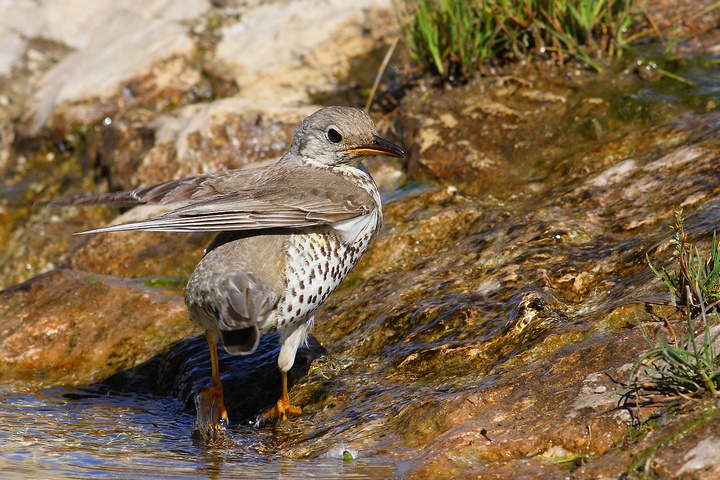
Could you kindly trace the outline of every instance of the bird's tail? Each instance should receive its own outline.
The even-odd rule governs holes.
[[[224,297],[219,312],[218,325],[223,345],[227,352],[234,355],[247,354],[254,352],[259,342],[260,335],[257,322],[269,314],[277,301],[277,295],[264,283],[255,278],[252,274],[238,273],[228,279]]]

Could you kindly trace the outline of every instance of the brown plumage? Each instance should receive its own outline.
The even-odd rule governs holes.
[[[227,422],[218,367],[216,345],[219,340],[231,354],[249,354],[255,350],[262,333],[280,331],[281,350],[278,361],[282,376],[282,394],[276,405],[262,414],[267,417],[284,418],[287,413],[300,413],[300,409],[291,405],[288,398],[286,372],[292,367],[297,349],[305,340],[314,320],[314,311],[332,292],[357,262],[382,223],[380,197],[375,183],[360,162],[364,155],[404,156],[399,147],[379,137],[370,116],[359,110],[346,107],[327,107],[306,118],[297,128],[290,150],[275,164],[260,168],[236,170],[194,176],[139,189],[76,200],[52,202],[56,205],[112,204],[129,206],[148,203],[179,204],[176,209],[150,219],[83,232],[90,233],[135,230],[164,231],[220,231],[188,281],[185,299],[193,322],[205,330],[211,353],[212,384],[196,398],[199,429],[206,432],[223,428]]]

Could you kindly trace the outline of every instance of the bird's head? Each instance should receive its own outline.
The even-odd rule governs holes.
[[[317,163],[329,166],[349,165],[356,166],[364,156],[381,155],[393,157],[403,157],[404,153],[402,149],[393,143],[380,137],[372,120],[366,113],[359,109],[348,107],[333,106],[322,109],[307,117],[297,128],[290,150],[284,158],[285,161],[301,161],[305,163]]]

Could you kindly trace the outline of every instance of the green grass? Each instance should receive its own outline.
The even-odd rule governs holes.
[[[491,59],[522,59],[533,53],[547,54],[561,61],[574,56],[599,72],[600,67],[596,60],[603,56],[620,56],[632,38],[627,35],[640,21],[644,0],[469,0],[394,0],[395,10],[406,45],[414,60],[425,69],[450,81],[469,77],[484,62]]]
[[[644,368],[648,379],[643,379],[643,389],[683,395],[705,392],[716,394],[720,386],[720,317],[719,305],[720,291],[720,250],[715,232],[712,238],[712,245],[709,258],[705,259],[694,246],[689,243],[685,234],[681,215],[678,211],[675,222],[675,255],[677,262],[677,271],[671,272],[664,268],[658,270],[649,262],[651,270],[668,288],[673,305],[677,306],[684,318],[684,323],[675,330],[668,321],[663,334],[659,328],[652,335],[640,324],[644,336],[651,348],[636,363],[632,372],[633,378]]]
[[[703,259],[697,249],[688,243],[683,224],[681,212],[676,212],[674,234],[675,254],[677,260],[678,270],[671,274],[664,268],[658,269],[654,267],[648,258],[649,266],[655,274],[666,286],[670,292],[672,304],[676,306],[689,305],[693,315],[701,314],[699,300],[717,302],[720,298],[720,251],[715,231],[713,235],[710,256],[708,260]],[[717,305],[713,304],[712,312],[717,313]]]

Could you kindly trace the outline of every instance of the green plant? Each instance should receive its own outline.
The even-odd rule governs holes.
[[[643,0],[470,0],[394,0],[395,10],[408,50],[415,60],[423,67],[447,79],[469,76],[483,61],[504,56],[523,58],[533,50],[553,55],[561,61],[568,55],[577,57],[596,70],[601,70],[594,58],[604,55],[621,55],[631,38],[626,33],[639,22]]]
[[[499,53],[499,29],[494,19],[485,8],[485,0],[480,2],[453,0],[412,0],[403,2],[394,1],[396,15],[400,22],[405,41],[411,54],[419,64],[442,76],[450,76],[469,70],[479,62]]]
[[[720,386],[720,327],[718,303],[720,296],[720,249],[714,231],[710,256],[707,260],[703,259],[698,250],[686,240],[681,212],[677,212],[675,222],[675,253],[679,270],[672,274],[664,268],[658,270],[647,260],[653,272],[668,287],[672,303],[683,313],[685,322],[678,335],[668,322],[667,327],[669,334],[662,335],[659,329],[651,336],[640,323],[642,332],[651,349],[636,362],[632,372],[634,378],[645,366],[647,378],[643,385],[645,389],[682,394],[690,394],[705,391],[715,394]],[[713,303],[707,304],[708,298]]]
[[[675,248],[674,255],[677,259],[678,271],[670,274],[664,267],[659,270],[650,262],[649,257],[646,257],[649,265],[654,274],[665,284],[671,295],[671,301],[674,306],[688,305],[694,316],[700,315],[700,301],[709,299],[715,302],[720,299],[720,249],[715,231],[713,234],[710,257],[704,261],[698,250],[687,241],[687,237],[684,231],[682,212],[676,212],[674,229],[675,233],[673,241]],[[712,312],[717,314],[717,303],[712,303]]]

